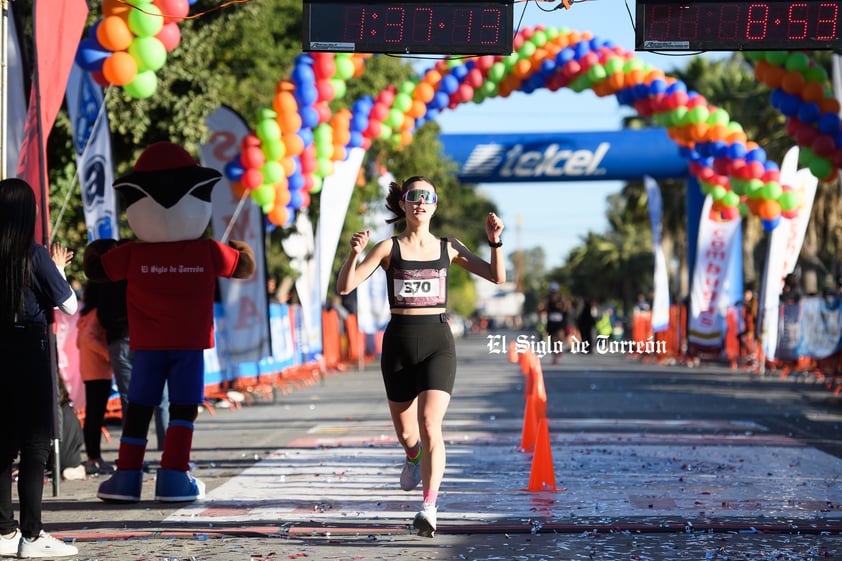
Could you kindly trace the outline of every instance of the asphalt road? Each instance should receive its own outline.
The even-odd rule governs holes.
[[[245,407],[205,410],[197,421],[194,447],[195,475],[207,483],[207,498],[189,504],[163,504],[152,501],[158,452],[148,451],[149,471],[141,503],[131,505],[107,504],[94,497],[101,478],[61,482],[59,496],[45,496],[44,519],[50,533],[78,542],[80,560],[254,560],[302,557],[327,560],[376,559],[503,560],[632,559],[673,560],[842,559],[842,400],[811,379],[757,375],[715,366],[666,366],[618,355],[564,355],[556,366],[543,359],[552,472],[556,490],[527,491],[535,454],[520,450],[525,410],[524,377],[519,365],[484,336],[472,335],[458,341],[459,373],[445,428],[448,445],[448,467],[440,496],[439,532],[432,540],[414,535],[409,524],[420,503],[420,491],[405,493],[396,488],[402,458],[391,430],[377,364],[331,373],[289,393],[253,397]],[[106,460],[114,460],[120,427],[111,426],[112,440],[103,447]]]

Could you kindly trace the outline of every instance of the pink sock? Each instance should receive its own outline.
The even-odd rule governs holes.
[[[433,490],[423,490],[423,500],[424,504],[432,505],[436,505],[437,497],[438,492]]]

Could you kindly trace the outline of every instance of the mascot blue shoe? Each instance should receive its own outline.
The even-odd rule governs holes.
[[[100,484],[97,494],[97,497],[103,500],[118,502],[139,502],[141,498],[141,494],[143,478],[143,470],[119,470],[114,472],[109,479]]]
[[[195,478],[188,472],[171,469],[161,468],[157,470],[156,481],[156,485],[155,500],[162,502],[181,502],[192,501],[203,498],[205,493],[205,484],[200,480]]]

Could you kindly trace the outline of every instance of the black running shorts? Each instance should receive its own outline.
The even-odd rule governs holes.
[[[452,393],[456,371],[455,343],[445,313],[434,315],[392,315],[384,334],[381,358],[381,370],[388,399],[397,402],[405,402],[414,399],[422,391],[434,389]]]

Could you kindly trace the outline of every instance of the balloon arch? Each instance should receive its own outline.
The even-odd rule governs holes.
[[[712,195],[714,218],[727,221],[749,214],[759,216],[766,231],[773,230],[781,219],[797,215],[801,202],[797,190],[780,183],[779,168],[724,110],[709,104],[703,96],[616,45],[583,32],[540,26],[517,31],[513,53],[507,56],[454,57],[441,60],[420,75],[353,102],[350,108],[332,112],[328,103],[344,97],[347,81],[363,75],[368,54],[316,53],[298,55],[289,78],[278,81],[271,108],[261,109],[255,128],[243,139],[239,155],[226,165],[225,173],[239,197],[247,191],[275,226],[289,224],[296,210],[309,207],[311,194],[319,193],[324,179],[332,173],[334,162],[346,159],[349,148],[368,148],[374,139],[390,141],[396,148],[411,143],[414,129],[444,110],[495,97],[507,97],[517,91],[529,93],[541,88],[553,91],[566,87],[578,92],[590,89],[600,97],[611,96],[667,129],[704,193]],[[138,98],[151,96],[156,87],[155,71],[163,66],[167,52],[179,45],[178,22],[189,11],[190,0],[141,0],[142,10],[114,0],[103,1],[103,15],[80,44],[76,61],[102,84],[123,86],[128,94]],[[800,163],[821,180],[833,180],[842,164],[842,133],[837,100],[826,85],[829,79],[823,68],[801,52],[772,51],[746,53],[755,64],[755,77],[771,88],[771,104],[787,117],[786,131],[800,147]]]

